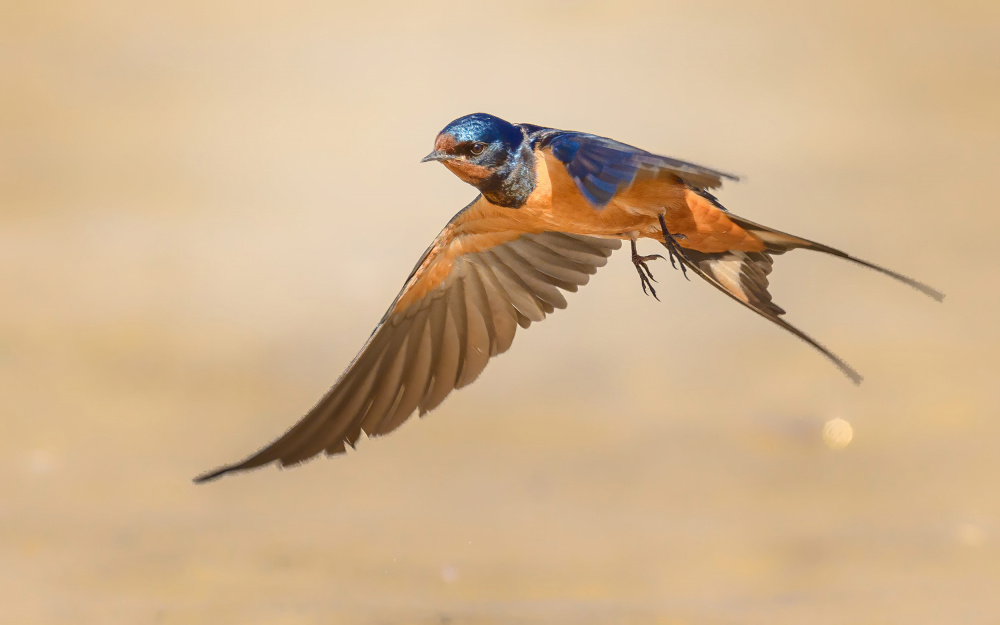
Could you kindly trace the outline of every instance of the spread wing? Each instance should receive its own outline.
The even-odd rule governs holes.
[[[618,193],[628,188],[639,174],[657,177],[667,174],[674,176],[691,188],[698,189],[715,188],[721,186],[723,179],[738,180],[735,176],[695,164],[651,153],[611,139],[583,133],[558,131],[540,131],[536,145],[540,148],[548,148],[557,159],[562,162],[582,193],[594,207],[603,208]]]
[[[324,452],[328,455],[340,453],[356,443],[363,431],[370,437],[390,433],[416,411],[422,415],[438,406],[453,390],[470,384],[480,375],[490,358],[506,351],[511,346],[517,326],[526,327],[567,304],[562,291],[577,291],[622,242],[555,232],[524,233],[497,229],[496,215],[485,214],[487,204],[478,200],[454,217],[425,253],[394,302],[356,358],[319,403],[283,436],[243,461],[199,476],[197,482],[275,462],[287,467]]]

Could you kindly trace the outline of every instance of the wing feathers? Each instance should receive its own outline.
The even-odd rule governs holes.
[[[498,247],[493,252],[505,267],[509,268],[534,295],[538,299],[547,303],[554,308],[563,309],[567,306],[566,299],[555,285],[553,279],[544,275],[514,251],[503,247]]]
[[[526,237],[522,237],[510,243],[509,247],[541,272],[561,282],[561,288],[568,290],[574,290],[578,287],[587,283],[591,274],[596,271],[596,267],[578,263],[543,246]]]
[[[389,433],[416,411],[422,415],[438,406],[452,390],[468,385],[478,377],[491,358],[510,348],[518,325],[526,327],[567,304],[562,291],[574,291],[588,280],[622,242],[553,232],[528,234],[487,249],[455,256],[445,253],[455,234],[449,226],[421,259],[404,288],[363,349],[328,393],[305,417],[277,441],[241,462],[198,477],[197,481],[209,480],[231,471],[248,469],[275,461],[285,466],[301,462],[319,453],[338,454],[353,446],[364,431],[372,437]],[[426,276],[442,275],[436,287],[418,286]],[[399,304],[412,289],[425,294]]]
[[[542,129],[537,136],[537,146],[542,149],[548,149],[557,160],[561,161],[581,192],[594,207],[600,209],[607,205],[616,194],[630,186],[640,173],[644,176],[657,176],[666,175],[696,189],[714,188],[720,186],[724,178],[737,179],[731,175],[716,170],[671,158],[653,154],[623,143],[602,137],[583,133]]]
[[[338,453],[344,451],[344,435],[349,426],[368,405],[371,391],[374,386],[379,367],[377,361],[369,366],[367,371],[361,370],[358,374],[358,383],[350,387],[345,393],[347,399],[342,406],[338,405],[330,406],[316,417],[317,422],[322,423],[329,419],[331,424],[325,428],[325,435],[320,437],[319,446],[329,454]],[[336,425],[331,421],[336,417]]]
[[[493,325],[494,330],[495,342],[491,347],[491,356],[498,355],[507,351],[512,344],[518,323],[518,315],[514,306],[490,269],[484,266],[476,266],[476,273],[485,305],[484,313]]]
[[[461,388],[474,381],[485,367],[491,355],[492,336],[495,336],[493,328],[487,325],[487,319],[488,313],[477,304],[466,303],[466,347],[462,370],[456,384],[456,388]]]
[[[378,424],[390,408],[400,390],[401,380],[405,363],[405,351],[407,342],[410,338],[409,330],[415,325],[410,319],[404,319],[395,330],[392,343],[384,355],[379,372],[377,384],[371,394],[371,403],[361,419],[361,429],[367,433],[375,432]],[[313,454],[308,454],[303,457],[296,457],[294,461],[304,460]]]
[[[436,304],[435,314],[432,318],[432,343],[436,348],[431,368],[432,376],[428,384],[426,392],[419,405],[420,416],[437,407],[456,386],[462,358],[459,352],[465,348],[460,340],[454,317],[455,312],[447,307],[448,298],[440,298]]]
[[[425,323],[418,339],[411,342],[407,357],[407,362],[402,382],[403,390],[393,409],[379,425],[374,434],[383,435],[389,433],[401,424],[417,407],[425,392],[428,380],[431,375],[431,366],[433,355],[433,349],[431,341],[431,330],[429,324]]]
[[[614,247],[606,247],[602,244],[594,244],[590,245],[576,237],[562,233],[547,233],[543,240],[541,235],[536,235],[536,241],[542,242],[555,252],[578,263],[592,265],[595,269],[605,265],[612,251],[620,247],[621,242],[617,240],[595,240],[600,242],[611,241],[618,245]]]
[[[531,288],[524,283],[511,268],[503,264],[499,258],[491,252],[481,252],[480,254],[486,262],[485,270],[490,272],[496,279],[517,311],[532,321],[540,321],[544,319],[545,313],[537,296],[532,292]]]

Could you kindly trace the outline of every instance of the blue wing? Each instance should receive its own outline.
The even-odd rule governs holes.
[[[724,179],[739,180],[736,176],[680,160],[654,154],[614,140],[585,133],[538,129],[536,147],[549,149],[558,160],[562,162],[582,193],[594,207],[603,208],[616,194],[630,186],[640,171],[646,171],[655,176],[665,173],[673,174],[692,189],[701,190],[719,187]]]

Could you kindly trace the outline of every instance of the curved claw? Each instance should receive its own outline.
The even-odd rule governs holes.
[[[651,282],[657,282],[646,262],[659,258],[663,260],[664,256],[656,254],[647,256],[640,256],[637,251],[635,241],[632,241],[632,261],[639,275],[644,294],[653,296],[658,302],[659,299]]]
[[[659,302],[659,299],[655,289],[647,278],[640,272],[640,277],[643,290],[644,294],[651,295]]]

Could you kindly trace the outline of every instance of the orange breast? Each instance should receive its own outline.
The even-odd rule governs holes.
[[[606,237],[623,238],[630,232],[644,231],[652,224],[656,223],[655,212],[643,209],[636,210],[631,204],[644,206],[650,202],[632,197],[640,189],[635,185],[620,198],[616,198],[606,207],[599,209],[592,206],[583,196],[561,162],[545,151],[536,151],[536,188],[522,207],[514,210],[507,209],[501,216],[505,226],[527,232],[558,231]]]

